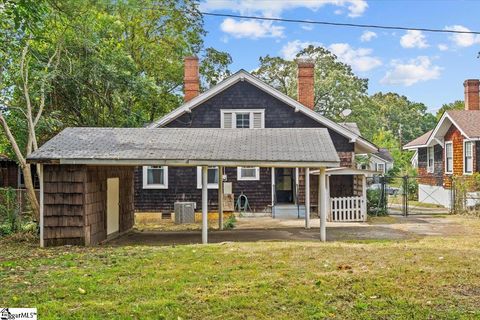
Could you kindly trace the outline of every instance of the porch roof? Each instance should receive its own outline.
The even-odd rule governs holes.
[[[202,165],[284,167],[339,167],[339,158],[327,129],[323,128],[277,128],[253,129],[187,128],[67,128],[30,155],[27,160],[32,163],[86,164],[93,165],[154,165],[193,166]]]
[[[325,170],[327,176],[330,175],[363,175],[367,177],[370,177],[374,175],[374,174],[378,174],[380,172],[375,171],[359,169],[346,167],[337,167],[335,168],[329,168]],[[315,170],[311,171],[312,176],[313,175],[319,175],[319,170]]]

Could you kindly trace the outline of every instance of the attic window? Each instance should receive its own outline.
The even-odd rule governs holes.
[[[257,129],[264,128],[264,109],[233,109],[229,110],[225,109],[221,111],[221,128],[225,128],[229,129],[232,128],[236,128]]]

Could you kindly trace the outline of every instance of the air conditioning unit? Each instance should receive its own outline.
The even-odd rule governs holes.
[[[175,201],[174,206],[175,224],[194,223],[195,221],[195,206],[196,206],[195,202],[176,202]]]

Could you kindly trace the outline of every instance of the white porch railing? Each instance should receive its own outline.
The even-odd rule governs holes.
[[[365,202],[363,197],[357,196],[351,197],[336,197],[330,199],[330,221],[337,222],[366,221],[366,209]]]

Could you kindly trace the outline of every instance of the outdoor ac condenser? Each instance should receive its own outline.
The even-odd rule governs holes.
[[[174,203],[175,223],[177,224],[190,223],[194,223],[195,221],[195,202],[176,202]]]

